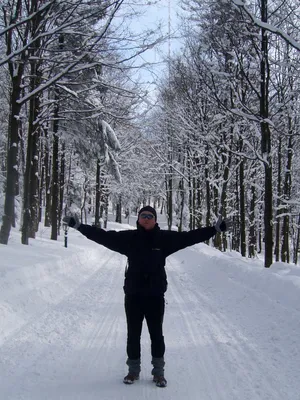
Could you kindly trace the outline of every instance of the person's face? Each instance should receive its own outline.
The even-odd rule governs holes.
[[[149,230],[153,229],[156,223],[155,218],[153,214],[147,211],[146,212],[142,212],[139,216],[138,221],[139,225],[142,226],[145,230]]]

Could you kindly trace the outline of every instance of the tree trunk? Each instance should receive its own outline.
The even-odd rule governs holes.
[[[85,177],[83,185],[83,198],[81,208],[81,221],[84,221],[85,225],[87,223],[86,218],[86,209],[87,195],[88,183],[88,179],[86,175],[85,176]]]
[[[173,221],[172,222],[173,212],[173,195],[172,190],[173,192],[173,185],[172,176],[171,165],[169,168],[169,173],[166,177],[165,179],[166,187],[166,213],[168,226],[168,230],[171,230],[172,225]]]
[[[256,249],[257,245],[256,242],[257,240],[255,232],[255,214],[256,194],[256,188],[252,184],[251,189],[250,207],[249,216],[249,244],[248,253],[249,257],[254,258],[255,256]]]
[[[231,153],[226,151],[224,148],[222,154],[222,159],[223,165],[225,165],[223,173],[223,178],[221,195],[220,200],[219,210],[218,214],[221,214],[223,218],[226,218],[227,212],[227,191],[229,175],[231,164]],[[222,239],[223,251],[226,251],[227,247],[227,241],[226,234],[222,234]],[[231,149],[232,148],[233,138],[233,132],[231,132],[230,135],[229,145]],[[227,139],[225,137],[223,142],[227,143]]]
[[[246,258],[246,224],[245,207],[246,209],[245,200],[245,192],[244,171],[244,165],[245,163],[243,159],[241,159],[240,164],[239,172],[240,188],[240,239],[241,255]],[[244,140],[240,139],[239,147],[240,149],[241,154],[242,153],[243,147],[243,141]]]
[[[62,142],[61,154],[60,161],[60,165],[59,184],[59,213],[58,217],[59,227],[58,229],[60,230],[60,226],[63,212],[64,195],[65,179],[65,142]]]
[[[190,230],[194,229],[193,226],[193,216],[194,212],[193,205],[193,196],[192,177],[191,164],[190,155],[188,151],[187,158],[187,163],[188,183],[188,191],[189,211],[189,228]]]
[[[290,210],[288,205],[291,195],[291,187],[292,183],[291,178],[291,174],[293,151],[293,141],[291,133],[291,121],[289,117],[289,128],[290,126],[289,133],[290,133],[288,141],[287,160],[284,183],[284,197],[285,207],[283,210],[284,214],[282,230],[282,238],[281,261],[289,263],[290,257],[289,243],[290,233],[290,217],[288,214]]]
[[[192,229],[195,229],[196,227],[196,179],[193,175],[192,182]],[[192,173],[194,176],[194,168],[192,168]]]
[[[298,254],[300,247],[300,213],[298,217],[297,235],[296,242],[294,248],[294,255],[293,260],[294,264],[297,264],[298,258]]]
[[[45,177],[44,158],[44,147],[42,144],[42,142],[40,142],[40,154],[41,154],[39,162],[39,168],[41,176],[40,179],[39,198],[39,208],[38,219],[39,223],[42,222],[42,218],[43,200],[44,189]]]
[[[277,160],[278,158],[277,165],[278,165],[277,170],[277,205],[276,203],[277,208],[276,213],[275,246],[274,252],[275,256],[275,260],[278,262],[279,261],[280,247],[280,215],[282,211],[280,208],[281,204],[281,184],[282,162],[282,141],[281,136],[279,136],[278,141]]]
[[[206,197],[206,226],[209,226],[211,223],[211,196],[210,185],[209,176],[208,157],[208,152],[209,152],[208,148],[206,148],[205,163],[205,177]],[[206,241],[207,245],[209,241]]]
[[[184,185],[184,181],[182,178],[179,183],[179,189],[180,203],[179,218],[178,231],[181,232],[182,232],[183,228],[183,217],[185,200]]]
[[[19,118],[21,107],[18,102],[21,94],[22,88],[21,84],[27,57],[27,51],[22,51],[18,56],[17,64],[12,61],[8,61],[8,69],[11,82],[11,86],[9,103],[10,109],[7,142],[6,182],[5,190],[4,213],[2,219],[2,224],[0,232],[0,244],[7,244],[9,238],[11,227],[15,225],[15,197],[18,184],[18,168],[19,122]],[[23,3],[19,1],[9,7],[4,12],[6,26],[14,26],[22,12]],[[16,27],[7,31],[5,35],[6,55],[9,56],[15,47],[15,37],[19,35]],[[26,29],[22,40],[26,43],[28,32]]]
[[[202,217],[201,204],[203,193],[203,189],[201,183],[201,181],[198,177],[197,182],[197,207],[196,205],[197,212],[196,223],[196,227],[199,228],[202,226]]]
[[[121,195],[118,200],[118,203],[116,205],[116,217],[115,222],[120,223],[122,223],[122,204]]]
[[[213,187],[213,207],[215,216],[218,217],[220,205],[219,192],[218,188],[215,184]],[[221,251],[222,249],[222,245],[221,234],[216,234],[213,239],[214,245],[217,248]],[[220,177],[219,166],[219,162],[217,159],[214,166],[215,179],[218,181]]]
[[[0,232],[0,244],[7,244],[9,238],[11,227],[14,223],[15,217],[15,213],[14,209],[15,203],[16,187],[18,180],[18,154],[19,136],[18,132],[19,124],[19,116],[21,107],[17,102],[20,96],[21,90],[21,78],[22,74],[19,68],[19,74],[12,77],[12,88],[10,96],[10,109],[8,133],[7,154],[7,168],[6,177],[5,194],[4,213],[2,219],[2,224]]]
[[[100,160],[98,157],[97,161],[96,174],[96,190],[95,209],[95,226],[100,227],[100,207],[101,191],[100,172]]]
[[[104,197],[105,198],[104,207],[102,208],[104,208],[103,212],[104,210],[104,226],[105,230],[107,228],[108,216],[108,196],[106,193]]]
[[[58,129],[59,125],[58,118],[58,111],[59,107],[57,102],[56,104],[54,113],[53,134],[53,141],[52,164],[52,173],[51,196],[51,240],[57,240],[58,234],[58,222],[59,192],[59,148],[59,144]],[[56,94],[55,98],[58,103],[58,95]]]
[[[265,253],[265,266],[266,268],[270,267],[273,261],[273,205],[272,182],[273,177],[272,170],[271,145],[271,135],[269,123],[266,121],[269,117],[269,81],[270,77],[269,74],[268,51],[268,36],[267,31],[263,28],[261,28],[261,55],[260,70],[261,80],[260,101],[261,133],[261,147],[265,173],[264,192],[264,231]],[[268,9],[267,0],[262,0],[261,5],[261,18],[262,22],[266,23],[268,22],[267,13]]]
[[[241,236],[240,232],[241,226],[240,219],[240,215],[236,215],[233,219],[234,225],[233,223],[232,240],[232,249],[239,252],[240,250],[240,246],[241,242],[240,238]],[[240,210],[240,203],[241,205],[240,198],[240,192],[239,188],[240,184],[240,178],[238,168],[236,171],[235,186],[236,184],[235,191],[235,199],[236,209]]]
[[[52,160],[51,158],[49,146],[48,132],[46,129],[45,134],[46,139],[45,142],[45,154],[44,158],[45,180],[45,218],[44,223],[45,227],[50,227],[51,225],[51,172],[52,166],[51,164]]]
[[[40,105],[39,98],[38,96],[31,96],[29,103],[29,118],[27,142],[27,147],[26,166],[24,180],[23,205],[22,244],[28,245],[29,237],[35,238],[35,233],[38,228],[39,183],[38,172],[39,157],[38,144],[40,132],[39,123],[37,124]],[[31,91],[33,91],[40,82],[38,68],[35,59],[31,63]]]

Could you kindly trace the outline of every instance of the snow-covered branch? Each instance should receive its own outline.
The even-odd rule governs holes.
[[[253,13],[249,10],[243,0],[232,0],[234,4],[245,12],[255,25],[279,36],[282,38],[294,48],[299,51],[300,51],[300,43],[297,41],[291,36],[281,29],[271,24],[262,21],[253,15]]]

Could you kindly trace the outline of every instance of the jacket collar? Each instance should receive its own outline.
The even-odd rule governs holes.
[[[149,230],[145,230],[138,222],[138,221],[136,222],[137,230],[146,234],[150,234],[155,233],[159,231],[160,231],[160,227],[159,227],[158,223],[156,223],[153,229]]]

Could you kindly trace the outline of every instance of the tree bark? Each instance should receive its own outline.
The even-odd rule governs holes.
[[[55,97],[57,102],[55,107],[53,129],[53,139],[52,162],[52,173],[51,196],[51,240],[57,240],[58,234],[58,218],[59,196],[59,152],[59,144],[58,129],[59,125],[58,118],[58,112],[59,108],[58,103],[58,96],[57,93]]]
[[[288,146],[287,155],[287,162],[285,171],[284,186],[284,200],[285,206],[283,210],[284,215],[283,219],[282,236],[281,261],[289,263],[290,259],[289,239],[290,237],[290,223],[289,208],[288,203],[290,199],[291,195],[291,191],[292,181],[291,174],[293,151],[293,141],[291,132],[291,128],[289,130]],[[291,126],[291,121],[289,117],[289,128]]]
[[[254,185],[251,185],[251,189],[250,190],[251,194],[250,201],[249,222],[249,241],[248,254],[250,258],[254,258],[255,257],[255,253],[257,249],[257,238],[255,232],[255,214],[256,194],[256,189]],[[255,179],[253,175],[253,180]]]
[[[60,231],[60,225],[62,217],[63,211],[64,196],[65,180],[65,144],[66,143],[62,142],[61,151],[60,164],[59,183],[59,212],[58,218],[59,228],[58,228]]]
[[[18,185],[18,170],[19,122],[19,118],[21,107],[18,101],[20,97],[22,89],[21,84],[27,57],[27,54],[24,50],[19,56],[19,60],[15,64],[11,59],[8,63],[8,69],[11,81],[10,100],[10,108],[7,143],[7,150],[6,181],[5,190],[4,213],[2,219],[2,224],[0,232],[0,244],[7,244],[9,238],[11,227],[15,225],[15,201],[16,189]],[[6,26],[14,26],[22,11],[22,2],[18,1],[9,9],[5,10],[4,14],[4,22]],[[18,35],[15,29],[10,29],[5,33],[6,54],[9,56],[13,51],[15,47],[15,35]],[[24,32],[23,40],[26,41],[29,32],[26,28]]]
[[[116,205],[116,217],[115,222],[120,223],[122,223],[122,201],[121,196],[120,196]]]
[[[100,172],[100,160],[98,157],[97,161],[96,172],[96,185],[95,212],[95,226],[100,227],[100,207],[101,191]]]
[[[263,160],[265,176],[264,187],[264,231],[265,253],[265,262],[264,264],[266,268],[270,267],[273,261],[273,205],[272,182],[273,177],[272,170],[271,145],[271,133],[269,124],[267,120],[269,117],[269,82],[270,78],[269,73],[268,50],[268,37],[266,29],[261,28],[261,51],[260,74],[261,78],[260,89],[260,93],[261,141],[261,148]],[[267,0],[262,0],[261,5],[261,18],[262,22],[267,23],[268,21],[267,13],[268,9],[268,4]]]
[[[246,257],[246,219],[245,210],[246,206],[245,201],[245,182],[244,175],[245,163],[243,159],[241,159],[240,162],[239,172],[240,188],[240,240],[241,256]],[[242,138],[240,138],[239,143],[240,152],[242,152],[243,148],[243,142]]]
[[[211,195],[209,177],[208,157],[209,150],[207,146],[206,151],[205,160],[204,162],[205,174],[205,178],[206,198],[206,226],[209,226],[211,222]],[[208,241],[205,242],[208,244]]]
[[[21,239],[22,243],[28,245],[29,237],[35,238],[35,233],[38,228],[38,216],[39,194],[39,185],[38,170],[39,158],[38,143],[40,135],[40,131],[39,124],[37,123],[40,105],[39,104],[39,96],[31,96],[29,103],[29,118],[27,142],[27,147],[26,166],[24,180],[23,203],[23,214],[22,237]],[[31,63],[31,90],[33,91],[40,82],[38,68],[35,59]]]
[[[297,230],[297,234],[296,241],[294,248],[294,255],[293,260],[294,264],[297,264],[298,258],[298,254],[300,247],[300,213],[298,216]]]
[[[6,179],[5,192],[4,213],[2,219],[2,224],[0,232],[0,244],[7,244],[9,238],[11,227],[14,223],[15,217],[15,209],[14,211],[15,203],[16,187],[18,180],[18,156],[19,136],[18,132],[19,124],[19,116],[21,107],[17,102],[21,93],[21,80],[23,72],[19,68],[19,73],[15,76],[11,76],[12,82],[12,87],[10,95],[10,109],[8,133],[7,154],[7,166]]]
[[[45,216],[44,223],[45,227],[50,227],[51,225],[51,179],[52,159],[50,154],[49,143],[48,134],[48,130],[46,130],[45,133],[45,154],[44,158],[45,180]]]
[[[282,190],[281,187],[282,159],[282,140],[280,135],[278,139],[277,160],[277,201],[276,208],[277,206],[276,215],[275,240],[275,250],[274,248],[275,259],[278,263],[279,260],[280,250],[280,224],[281,220],[280,215],[282,211],[280,205],[281,207],[281,194]]]

